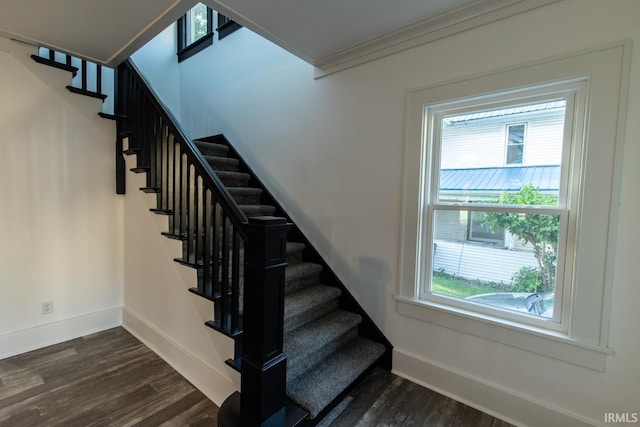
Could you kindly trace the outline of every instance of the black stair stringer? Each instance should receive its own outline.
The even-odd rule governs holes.
[[[276,206],[276,211],[273,215],[284,217],[294,225],[288,234],[287,240],[305,244],[304,258],[307,261],[319,264],[323,267],[320,277],[322,282],[327,285],[339,288],[342,292],[339,301],[339,308],[358,314],[363,318],[358,327],[358,335],[384,345],[385,353],[378,359],[377,366],[390,371],[392,367],[392,356],[393,346],[363,308],[357,301],[323,258],[285,210],[275,198],[266,186],[223,134],[208,137],[197,138],[197,140],[229,146],[228,156],[239,159],[238,171],[243,172],[251,176],[248,186],[262,188],[261,204]]]

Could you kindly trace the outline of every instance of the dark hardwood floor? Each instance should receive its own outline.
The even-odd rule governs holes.
[[[20,427],[61,426],[69,427],[136,426],[216,426],[218,408],[160,358],[122,328],[115,328],[106,331],[9,358],[0,360],[0,426]],[[375,370],[320,423],[322,427],[384,426],[442,426],[505,427],[509,424],[382,370]]]

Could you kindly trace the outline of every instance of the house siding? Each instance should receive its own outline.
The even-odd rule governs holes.
[[[477,280],[509,284],[514,273],[523,267],[537,268],[537,262],[531,250],[513,250],[491,247],[484,244],[471,242],[456,242],[444,240],[436,240],[433,261],[433,271],[440,272],[462,277],[471,280]]]
[[[556,165],[561,163],[564,116],[562,111],[555,111],[545,115],[537,115],[532,118],[527,118],[520,115],[506,116],[500,120],[488,120],[482,123],[478,119],[477,123],[466,122],[447,127],[442,137],[443,151],[441,162],[441,169],[493,167],[500,167],[505,166],[506,145],[506,126],[510,124],[517,124],[526,123],[524,157],[523,166],[543,165]]]

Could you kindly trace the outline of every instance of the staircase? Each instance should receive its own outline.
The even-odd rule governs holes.
[[[314,419],[326,409],[353,383],[386,353],[385,345],[362,336],[358,332],[363,320],[362,315],[340,308],[340,298],[346,291],[323,283],[322,273],[327,267],[321,263],[309,261],[318,259],[317,254],[307,257],[308,243],[288,239],[286,243],[286,255],[284,313],[284,353],[287,357],[287,396],[309,413],[309,418]],[[269,215],[285,215],[281,207],[272,205],[273,199],[248,167],[231,148],[225,136],[219,135],[195,141],[196,145],[247,217]],[[301,232],[297,229],[290,235],[299,236]]]
[[[86,60],[58,52],[51,49],[40,47],[38,53],[30,56],[36,62],[72,73],[72,79],[70,84],[66,86],[67,90],[73,93],[98,99],[103,102],[103,109],[99,114],[104,118],[113,118],[113,92],[114,72],[112,68],[93,63]]]
[[[376,366],[390,369],[392,346],[289,217],[223,135],[217,135],[190,142],[176,120],[164,106],[131,62],[127,61],[117,68],[115,112],[99,113],[102,117],[116,120],[116,192],[124,195],[126,174],[123,155],[135,155],[137,166],[131,171],[146,174],[146,185],[140,190],[156,195],[157,205],[151,212],[168,216],[169,228],[163,235],[182,242],[182,256],[174,261],[197,270],[196,286],[189,291],[214,303],[214,318],[205,325],[235,340],[234,358],[226,363],[241,373],[242,391],[229,397],[219,411],[219,426],[313,426],[331,411],[360,379]],[[40,56],[33,55],[34,61],[82,75],[67,88],[73,92],[104,100],[101,66],[97,66],[96,84],[87,84],[88,69],[94,65],[82,60],[79,67],[72,65],[76,58],[41,49]]]

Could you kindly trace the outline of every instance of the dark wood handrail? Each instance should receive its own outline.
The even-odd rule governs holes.
[[[212,191],[233,223],[238,229],[246,240],[246,233],[245,226],[248,221],[246,215],[241,211],[224,185],[218,177],[211,166],[186,134],[175,117],[159,98],[147,80],[132,61],[129,59],[119,66],[126,67],[131,70],[133,75],[147,95],[154,106],[166,119],[166,124],[177,139],[180,144],[190,148],[184,151],[196,168],[206,183],[207,188]]]

